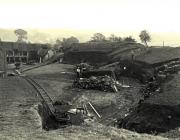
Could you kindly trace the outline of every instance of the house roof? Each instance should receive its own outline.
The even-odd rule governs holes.
[[[40,48],[38,52],[38,54],[40,57],[44,57],[48,52],[50,49],[48,48]]]
[[[12,50],[27,51],[37,51],[41,48],[44,47],[48,47],[48,44],[36,44],[32,43],[34,44],[30,43],[25,43],[11,42],[0,42],[0,48],[4,48],[6,50]]]

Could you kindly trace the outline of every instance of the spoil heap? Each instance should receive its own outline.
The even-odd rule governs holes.
[[[73,84],[74,86],[75,87],[83,89],[91,89],[105,91],[115,91],[117,90],[116,85],[116,83],[114,79],[109,76],[105,75],[106,76],[100,76],[94,77],[96,76],[92,76],[89,78],[81,78],[77,80],[75,80]]]

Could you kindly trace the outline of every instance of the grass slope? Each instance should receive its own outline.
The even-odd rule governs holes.
[[[158,63],[164,61],[171,60],[169,59],[179,58],[180,56],[180,47],[169,47],[159,48],[155,48],[151,47],[147,52],[136,57],[136,60],[138,60],[146,62],[151,64]]]

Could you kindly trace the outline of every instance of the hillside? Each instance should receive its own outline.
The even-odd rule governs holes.
[[[125,42],[127,43],[123,43],[119,44],[119,46],[117,48],[113,49],[111,53],[109,54],[109,58],[110,57],[112,61],[114,61],[122,59],[131,59],[133,53],[134,56],[136,56],[140,54],[145,52],[146,50],[145,46],[139,43],[135,43]]]
[[[179,58],[180,56],[180,47],[168,47],[160,48],[156,48],[150,47],[152,48],[149,48],[147,52],[142,54],[141,54],[134,59],[142,61],[152,64],[157,63],[164,61],[166,61],[172,59]]]
[[[71,45],[65,53],[65,61],[68,62],[73,63],[88,62],[94,64],[95,62],[107,64],[106,63],[117,61],[121,58],[130,58],[133,52],[135,56],[145,52],[146,50],[144,46],[144,45],[138,43],[126,42],[92,42],[90,43],[80,43]]]
[[[68,51],[78,51],[76,52],[83,51],[98,51],[109,52],[116,48],[117,48],[122,44],[117,42],[114,43],[110,42],[90,42],[88,43],[79,43],[73,44],[70,46],[70,50]]]

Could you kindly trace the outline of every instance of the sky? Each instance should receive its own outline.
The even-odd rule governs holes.
[[[81,36],[82,40],[80,41],[85,41],[89,39],[89,36],[96,32],[100,32],[108,36],[113,33],[120,36],[126,36],[131,35],[138,40],[138,35],[140,31],[145,29],[151,34],[152,38],[151,45],[162,45],[163,40],[166,45],[180,46],[180,21],[179,17],[180,9],[180,0],[0,0],[0,28],[7,29],[15,28],[32,29],[40,29],[41,31],[46,30],[53,31],[56,35],[55,31],[64,31],[63,35],[65,34],[70,36],[72,32],[77,36]]]

